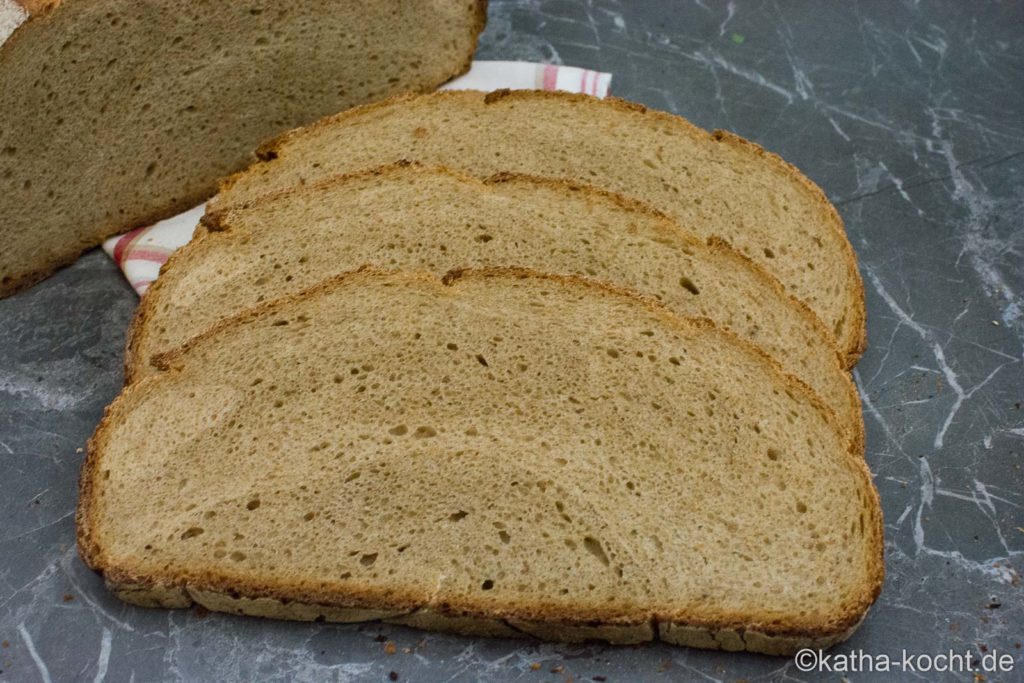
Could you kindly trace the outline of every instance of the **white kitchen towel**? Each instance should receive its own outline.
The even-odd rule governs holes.
[[[489,91],[505,88],[516,89],[561,90],[605,97],[609,89],[612,74],[572,67],[524,62],[498,61],[474,61],[469,72],[445,85],[441,89],[463,89]],[[104,251],[117,263],[136,292],[141,295],[158,276],[160,268],[174,251],[188,242],[204,211],[204,206],[199,206],[176,216],[106,240],[103,245]]]

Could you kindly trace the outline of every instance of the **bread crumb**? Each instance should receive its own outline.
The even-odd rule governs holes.
[[[389,640],[385,643],[384,648],[384,653],[388,655],[392,655],[396,653],[397,649],[395,643]]]

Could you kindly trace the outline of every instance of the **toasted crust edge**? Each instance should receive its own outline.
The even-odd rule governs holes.
[[[206,189],[189,194],[178,201],[166,203],[155,208],[130,224],[118,223],[99,227],[93,233],[98,236],[89,245],[71,245],[62,253],[31,265],[25,265],[22,270],[0,275],[0,300],[29,288],[50,276],[58,270],[72,264],[83,254],[99,245],[107,238],[132,229],[168,218],[199,204],[216,194],[222,180],[213,180]],[[50,20],[67,2],[78,2],[83,0],[15,0],[29,15],[0,46],[0,70],[4,69],[12,45],[21,40],[26,28]],[[420,94],[430,91],[448,81],[469,71],[480,36],[486,25],[488,0],[473,0],[475,17],[471,33],[471,44],[461,67],[436,84],[424,88]],[[405,93],[405,97],[417,93]]]
[[[417,620],[414,625],[441,630],[452,623],[444,617],[457,616],[464,632],[488,635],[497,616],[511,627],[545,639],[597,639],[615,643],[659,639],[682,645],[760,652],[767,654],[789,654],[801,647],[828,647],[845,639],[854,631],[880,593],[885,574],[882,516],[879,497],[866,464],[849,439],[845,456],[851,469],[862,478],[868,522],[869,545],[876,552],[867,558],[869,581],[860,592],[859,599],[830,619],[785,625],[762,614],[742,619],[733,614],[716,618],[696,618],[688,614],[632,615],[569,612],[525,606],[521,611],[498,614],[471,604],[435,603],[420,596],[404,599],[374,595],[372,590],[354,587],[344,590],[263,584],[238,577],[217,576],[211,572],[199,577],[148,575],[108,561],[96,536],[94,481],[99,474],[102,454],[122,408],[164,377],[158,373],[130,386],[109,406],[89,443],[80,479],[80,497],[76,517],[78,551],[86,565],[104,576],[109,587],[122,599],[144,606],[185,607],[196,602],[214,610],[291,619],[299,618],[299,607],[370,610],[401,613],[412,619],[424,607],[439,617]],[[710,330],[764,362],[790,390],[800,393],[839,435],[846,435],[832,410],[806,385],[784,372],[775,360],[757,347],[704,319],[680,319],[655,300],[615,286],[579,277],[550,275],[521,268],[490,268],[452,271],[442,278],[426,273],[399,273],[366,267],[328,279],[302,292],[267,303],[219,323],[180,348],[157,358],[158,365],[169,373],[192,348],[228,329],[271,314],[294,301],[324,293],[348,279],[370,276],[392,276],[421,281],[427,286],[450,287],[465,279],[508,278],[536,278],[629,299],[660,317],[669,328]],[[649,629],[650,638],[636,627]]]
[[[299,138],[325,127],[381,109],[425,97],[440,99],[455,99],[461,97],[482,97],[485,105],[508,99],[556,99],[595,106],[608,106],[634,115],[649,116],[683,129],[691,136],[732,145],[765,160],[802,187],[823,210],[823,222],[839,244],[851,289],[847,293],[846,309],[848,333],[839,340],[832,330],[826,327],[840,349],[846,368],[852,368],[866,349],[866,317],[863,282],[858,268],[856,255],[850,243],[842,219],[821,188],[793,165],[759,145],[731,132],[720,130],[706,131],[679,115],[649,108],[644,105],[612,96],[600,99],[584,94],[559,91],[521,90],[500,89],[489,93],[463,90],[440,91],[427,95],[405,94],[350,109],[287,132],[268,141],[257,149],[258,162],[249,168],[229,176],[221,182],[220,192],[226,191],[255,168],[274,159],[292,139]]]
[[[171,588],[133,584],[114,584],[108,581],[108,588],[121,600],[141,607],[160,608],[186,608],[198,605],[212,611],[274,619],[343,623],[379,621],[432,631],[467,636],[526,638],[575,643],[601,641],[614,645],[626,645],[657,641],[680,646],[727,651],[745,651],[778,656],[790,655],[803,648],[826,649],[846,640],[862,623],[862,618],[845,630],[832,635],[801,634],[777,635],[752,627],[651,620],[632,623],[527,620],[474,614],[443,606],[426,606],[407,611],[338,606],[319,603],[302,603],[267,597],[249,598],[195,587]]]
[[[445,174],[466,183],[479,184],[484,187],[518,182],[577,192],[612,203],[619,207],[657,220],[663,224],[665,231],[689,244],[702,246],[755,272],[765,286],[771,290],[816,332],[822,344],[835,356],[846,400],[843,421],[849,428],[857,450],[864,452],[865,429],[859,395],[850,375],[845,369],[843,353],[835,346],[835,338],[808,305],[788,292],[775,276],[720,237],[711,237],[703,242],[674,219],[645,203],[599,187],[569,180],[506,172],[496,174],[482,180],[459,170],[443,166],[425,165],[415,161],[402,160],[391,164],[335,176],[305,186],[289,188],[265,195],[239,206],[208,210],[201,220],[200,226],[210,231],[228,229],[232,210],[262,205],[281,197],[338,185],[357,180],[410,171]],[[162,279],[158,278],[143,297],[128,331],[124,363],[126,383],[137,381],[149,360],[142,355],[149,337],[149,322],[161,298]],[[197,237],[173,254],[160,270],[161,276],[203,243],[197,230]]]

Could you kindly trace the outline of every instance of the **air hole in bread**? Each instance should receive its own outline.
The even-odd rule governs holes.
[[[601,562],[604,566],[610,566],[610,561],[602,546],[601,542],[598,539],[588,536],[583,539],[584,547],[587,551]]]
[[[690,278],[685,276],[682,276],[679,281],[680,285],[694,295],[699,295],[700,291],[698,288]]]

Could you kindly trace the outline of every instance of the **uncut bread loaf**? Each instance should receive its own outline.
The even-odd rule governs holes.
[[[129,383],[153,369],[149,362],[156,353],[172,350],[222,319],[366,264],[439,273],[462,267],[518,265],[552,273],[590,276],[653,295],[682,317],[704,316],[767,350],[789,372],[815,389],[831,405],[860,446],[863,428],[859,398],[827,331],[806,307],[786,294],[775,280],[738,253],[719,243],[708,245],[661,214],[632,201],[585,186],[506,174],[483,181],[447,170],[400,164],[259,198],[248,205],[208,216],[198,238],[175,254],[144,298],[129,337],[126,372]]]
[[[682,320],[654,302],[606,285],[512,268],[434,275],[364,271],[335,278],[227,321],[160,359],[164,371],[127,387],[107,412],[90,443],[81,481],[77,542],[84,559],[121,598],[140,605],[178,607],[196,603],[218,610],[274,617],[349,621],[379,618],[429,628],[473,633],[629,643],[655,639],[701,647],[785,654],[800,646],[824,647],[843,639],[855,628],[880,590],[883,573],[881,515],[869,471],[824,403],[755,347],[703,320]]]
[[[535,91],[499,91],[491,94],[463,91],[400,98],[350,111],[289,133],[261,148],[261,162],[228,181],[214,202],[215,209],[236,204],[272,190],[405,159],[462,169],[481,177],[504,171],[571,179],[609,189],[643,201],[668,214],[704,237],[720,236],[777,277],[790,292],[807,303],[833,333],[851,366],[865,346],[863,286],[841,219],[820,189],[792,166],[750,142],[726,132],[707,133],[679,117],[616,99],[600,100],[589,96]]]
[[[323,0],[225,2],[221,0],[17,0],[1,0],[9,16],[12,8],[25,20],[0,47],[0,281],[0,296],[8,295],[45,277],[106,237],[197,205],[215,191],[217,179],[251,164],[256,145],[275,134],[352,106],[403,92],[430,90],[467,69],[485,18],[485,0],[434,0],[430,2]]]

